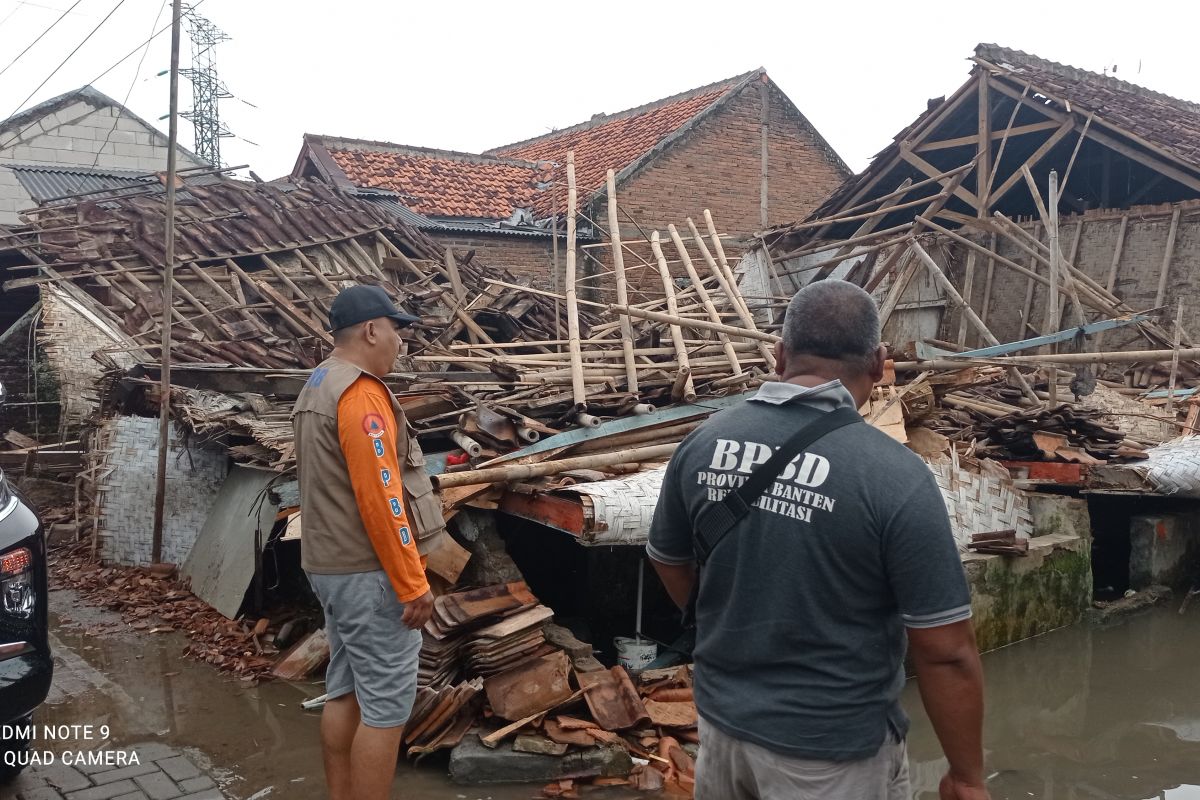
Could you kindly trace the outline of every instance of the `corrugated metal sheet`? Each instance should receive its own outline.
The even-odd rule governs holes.
[[[120,195],[122,190],[140,189],[158,182],[154,176],[147,176],[144,171],[53,167],[29,165],[7,165],[13,172],[21,185],[39,205],[65,196],[99,192],[104,196]]]
[[[412,210],[393,194],[369,191],[356,190],[349,190],[349,193],[361,200],[371,203],[386,213],[393,215],[406,224],[421,230],[441,230],[443,226],[427,217]]]

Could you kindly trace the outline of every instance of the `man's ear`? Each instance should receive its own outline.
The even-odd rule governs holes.
[[[375,320],[370,320],[363,323],[362,333],[365,339],[368,343],[373,344],[378,340],[378,333],[375,326],[376,324]]]
[[[874,354],[870,374],[872,384],[878,383],[884,376],[887,357],[887,347],[880,343]]]
[[[786,352],[783,346],[782,340],[775,343],[774,352],[774,356],[776,363],[775,371],[777,375],[782,376],[785,374],[786,366]]]

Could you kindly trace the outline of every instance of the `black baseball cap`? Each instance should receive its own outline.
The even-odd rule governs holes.
[[[329,331],[335,331],[369,320],[385,317],[392,319],[404,326],[408,326],[420,321],[420,317],[414,316],[399,310],[385,290],[378,286],[362,284],[343,289],[332,302],[329,313]]]

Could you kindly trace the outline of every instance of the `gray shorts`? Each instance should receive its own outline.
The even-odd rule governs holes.
[[[343,574],[308,574],[309,581],[322,606],[330,650],[330,660],[326,676],[327,699],[331,700],[355,692],[363,724],[377,728],[399,727],[407,722],[415,698],[422,636],[420,631],[410,629],[400,622],[405,607],[398,599],[384,571]]]
[[[889,731],[880,750],[869,758],[846,762],[801,759],[778,754],[757,745],[728,736],[701,717],[699,721],[700,749],[696,770],[695,800],[909,800],[910,794],[906,744]]]

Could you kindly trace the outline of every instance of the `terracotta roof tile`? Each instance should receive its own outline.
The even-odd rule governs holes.
[[[530,161],[550,161],[565,165],[567,151],[574,150],[580,205],[584,203],[590,195],[604,186],[608,168],[619,172],[640,158],[703,111],[746,76],[736,78],[680,96],[580,125],[531,140],[501,147],[488,152],[498,155]],[[554,187],[538,196],[535,207],[539,217],[565,211],[567,189],[564,165],[555,169]]]
[[[980,44],[976,49],[976,56],[992,63],[1047,94],[1083,107],[1108,123],[1124,128],[1193,165],[1200,166],[1200,105],[1159,93],[1119,79],[1046,60],[1033,55],[992,44]]]
[[[360,187],[383,188],[403,194],[409,208],[428,216],[497,219],[509,219],[517,208],[533,208],[538,192],[537,184],[542,176],[535,166],[509,160],[454,154],[443,151],[423,151],[413,148],[396,148],[380,144],[341,141],[325,143],[330,156],[351,182]]]

